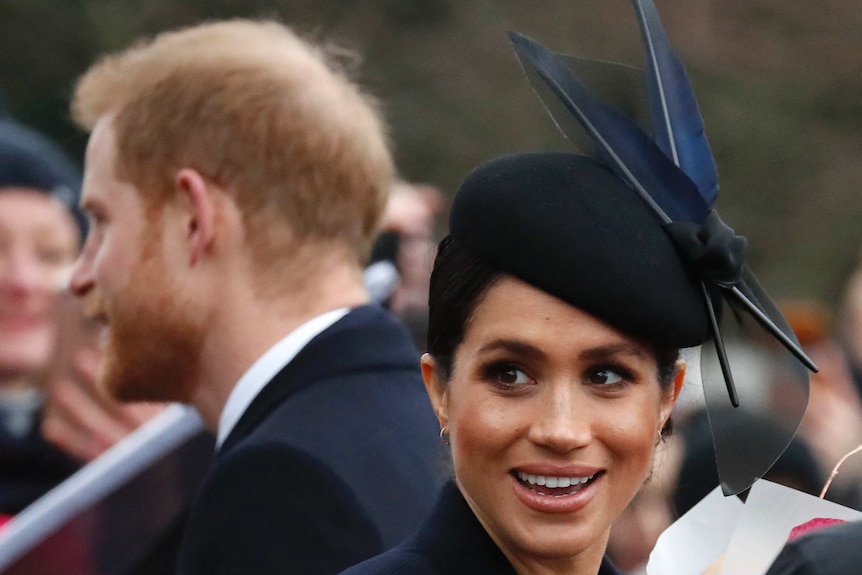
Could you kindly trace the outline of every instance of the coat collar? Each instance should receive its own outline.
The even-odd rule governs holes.
[[[454,481],[448,481],[442,489],[433,511],[416,536],[415,543],[429,558],[438,572],[450,575],[517,575],[515,570],[485,530],[467,503]],[[597,575],[622,575],[605,557]]]
[[[417,545],[427,553],[438,572],[454,575],[468,574],[475,575],[491,574],[498,575],[517,575],[514,569],[487,533],[468,505],[454,481],[449,481],[443,488],[432,513],[417,535]]]
[[[224,453],[246,436],[279,405],[290,396],[315,382],[334,377],[372,370],[418,369],[418,353],[412,343],[411,337],[401,323],[379,306],[367,305],[355,309],[311,340],[272,380],[257,396],[248,407],[222,445],[220,453]]]

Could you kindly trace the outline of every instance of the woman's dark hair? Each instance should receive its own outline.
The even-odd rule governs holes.
[[[465,331],[474,311],[490,288],[504,273],[461,246],[450,236],[446,236],[439,245],[430,281],[429,300],[429,316],[427,350],[434,358],[443,381],[448,381],[451,376],[455,351],[464,338]],[[658,378],[662,389],[667,390],[676,374],[676,364],[679,357],[679,349],[652,346],[658,364]]]
[[[429,297],[429,315],[427,345],[428,351],[434,358],[443,381],[448,381],[451,375],[455,350],[463,339],[467,324],[476,308],[490,287],[503,273],[463,248],[450,236],[446,236],[439,244],[430,280]]]

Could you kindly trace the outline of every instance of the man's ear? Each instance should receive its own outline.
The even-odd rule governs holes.
[[[423,380],[435,414],[437,417],[441,428],[448,426],[448,395],[445,382],[441,381],[439,369],[435,360],[430,354],[424,353],[421,359],[421,368]]]
[[[183,198],[188,209],[184,215],[184,236],[190,248],[190,264],[193,265],[198,262],[206,250],[214,240],[215,228],[215,213],[216,207],[213,195],[215,191],[207,180],[196,170],[189,168],[184,168],[178,171],[174,179],[175,191]]]

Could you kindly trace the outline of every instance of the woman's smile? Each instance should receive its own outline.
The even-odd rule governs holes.
[[[514,474],[521,483],[529,488],[538,487],[535,491],[544,494],[546,493],[555,496],[562,496],[577,492],[582,487],[596,478],[597,474],[593,474],[585,476],[574,476],[534,475],[519,471]]]
[[[601,488],[600,483],[605,471],[599,471],[586,475],[549,475],[531,474],[519,471],[512,474],[515,492],[523,504],[533,510],[544,513],[574,513],[588,505],[594,498],[596,491]]]

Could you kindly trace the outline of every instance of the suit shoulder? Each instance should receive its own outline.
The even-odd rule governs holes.
[[[256,502],[273,506],[290,507],[294,509],[309,507],[319,508],[320,504],[315,497],[326,496],[330,499],[336,499],[343,505],[350,503],[352,499],[350,486],[319,458],[285,442],[264,440],[242,442],[226,453],[216,458],[199,494],[200,503],[204,503],[209,496],[217,504],[224,496],[229,500],[241,500],[249,504]]]
[[[339,467],[359,457],[358,466],[366,469],[368,459],[379,455],[386,460],[397,457],[414,457],[426,461],[439,459],[439,441],[436,420],[420,377],[415,370],[377,373],[372,372],[352,374],[319,381],[305,388],[277,406],[247,438],[252,440],[281,441],[315,454]]]
[[[239,445],[218,459],[203,485],[191,513],[181,554],[183,573],[192,574],[307,572],[333,573],[385,549],[380,531],[357,501],[350,487],[313,457],[278,444],[264,443]]]

